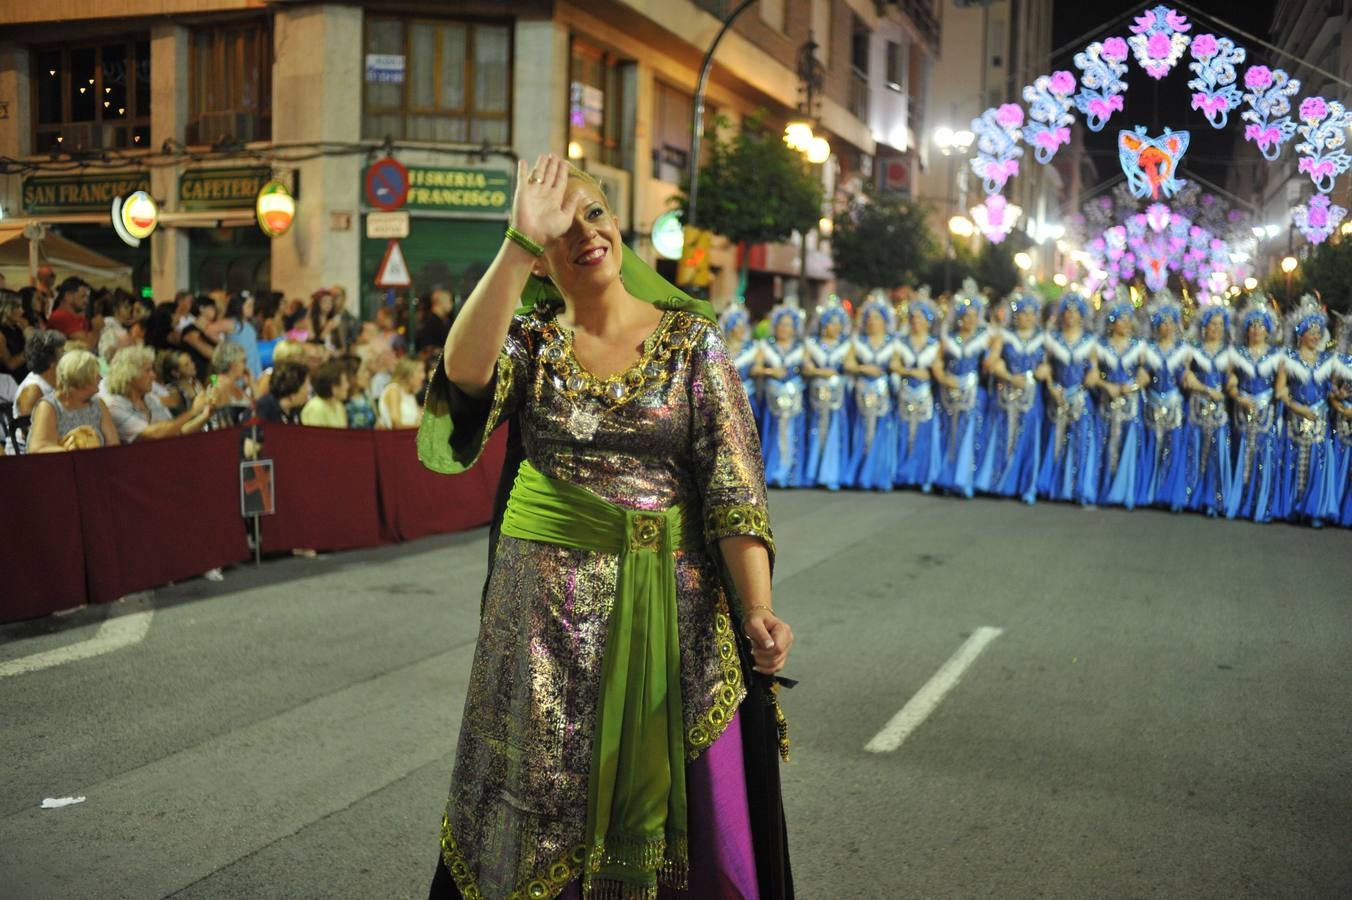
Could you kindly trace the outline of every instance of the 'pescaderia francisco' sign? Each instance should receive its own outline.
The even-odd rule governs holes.
[[[184,172],[180,179],[180,206],[186,210],[231,209],[253,209],[259,191],[271,178],[271,169],[265,168],[223,168],[193,169]]]
[[[142,171],[114,173],[93,173],[77,176],[44,177],[36,176],[25,179],[23,183],[23,209],[30,214],[94,211],[106,213],[114,199],[138,191],[150,191],[149,173]]]
[[[500,170],[461,168],[425,168],[408,166],[409,188],[405,208],[468,213],[507,213],[511,194],[511,183],[509,173]]]

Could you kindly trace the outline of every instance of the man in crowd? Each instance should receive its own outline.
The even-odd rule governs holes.
[[[454,301],[451,293],[447,290],[438,288],[432,291],[429,301],[428,313],[416,335],[415,352],[421,356],[428,347],[432,353],[439,352],[444,345],[449,332]]]
[[[97,346],[97,337],[91,333],[88,321],[86,317],[90,293],[90,285],[77,277],[73,276],[62,282],[56,294],[56,305],[48,319],[47,327],[60,331],[68,337],[86,344],[92,349]]]
[[[44,264],[38,268],[34,286],[37,292],[46,302],[46,308],[50,309],[56,293],[55,289],[56,277],[54,269],[49,265]]]

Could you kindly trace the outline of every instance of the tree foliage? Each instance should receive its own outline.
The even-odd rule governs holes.
[[[765,127],[763,110],[745,118],[740,128],[729,139],[722,136],[730,124],[726,117],[718,117],[704,137],[710,154],[698,174],[699,194],[696,224],[736,242],[773,243],[787,240],[795,229],[804,233],[816,225],[821,213],[822,187],[802,155],[784,144],[779,134]],[[682,193],[675,199],[688,222],[688,194]]]
[[[1313,289],[1318,291],[1323,301],[1329,308],[1345,312],[1352,310],[1352,240],[1343,239],[1336,244],[1329,243],[1321,244],[1295,274],[1296,278],[1293,282],[1293,291],[1298,281],[1304,281],[1300,286],[1307,290]],[[1285,283],[1283,275],[1279,280],[1283,291]]]
[[[935,251],[935,240],[927,224],[926,211],[920,204],[890,196],[870,193],[864,202],[858,204],[837,222],[831,241],[836,276],[866,291],[873,288],[890,288],[913,282]]]
[[[985,242],[977,259],[975,278],[981,287],[991,289],[993,297],[1002,298],[1015,289],[1020,279],[1020,273],[1013,260],[1014,250],[1008,243],[996,243]]]

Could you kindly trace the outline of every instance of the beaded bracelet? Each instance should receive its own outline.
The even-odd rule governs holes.
[[[544,251],[543,247],[521,232],[510,225],[506,229],[505,236],[534,256],[538,257],[542,255]]]

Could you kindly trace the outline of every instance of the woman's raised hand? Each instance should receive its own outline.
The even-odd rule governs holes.
[[[528,168],[525,160],[518,160],[517,182],[512,211],[512,227],[543,247],[565,234],[572,225],[577,206],[583,196],[577,191],[570,197],[565,196],[568,179],[568,165],[564,160],[551,154],[545,154],[538,157],[533,167]]]

